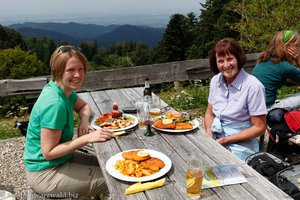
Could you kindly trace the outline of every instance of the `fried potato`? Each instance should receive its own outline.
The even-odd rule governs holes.
[[[149,176],[153,174],[155,172],[142,166],[140,162],[135,161],[131,160],[118,160],[115,165],[115,168],[119,170],[120,172],[121,173],[126,176],[136,177],[138,178],[144,176]]]
[[[162,168],[165,166],[164,162],[158,158],[151,157],[149,153],[145,150],[133,150],[131,151],[124,152],[120,155],[126,160],[118,160],[114,166],[115,168],[116,169],[120,171],[120,173],[126,176],[136,177],[138,178],[144,176],[149,176],[157,172]]]

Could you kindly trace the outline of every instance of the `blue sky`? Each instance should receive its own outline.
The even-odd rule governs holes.
[[[205,0],[1,0],[0,13],[0,23],[5,23],[18,21],[58,21],[62,19],[71,19],[69,20],[78,18],[103,17],[108,18],[133,16],[144,15],[152,16],[159,15],[166,15],[170,16],[175,13],[186,14],[191,11],[199,15],[201,6],[200,6],[199,2],[205,2]]]

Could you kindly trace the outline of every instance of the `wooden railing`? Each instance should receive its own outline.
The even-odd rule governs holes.
[[[209,63],[208,59],[198,59],[194,60],[190,60],[157,64],[132,67],[117,69],[88,72],[87,76],[82,88],[79,92],[100,90],[109,89],[131,87],[143,85],[145,77],[150,77],[150,84],[156,84],[168,82],[205,79],[210,78],[212,75],[209,68]],[[14,79],[0,80],[0,96],[24,95],[29,98],[33,98],[37,96],[48,81],[50,77],[46,76],[47,77],[41,77],[26,79]],[[260,53],[256,53],[254,54],[248,54],[247,57],[248,62],[244,69],[251,73],[251,72]]]

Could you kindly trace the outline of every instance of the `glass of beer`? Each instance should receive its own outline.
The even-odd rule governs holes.
[[[145,130],[147,126],[146,124],[147,118],[148,120],[149,110],[149,103],[147,102],[145,102],[141,100],[136,102],[137,115],[139,128]]]
[[[187,194],[190,199],[200,199],[202,190],[203,174],[205,169],[203,167],[203,163],[201,160],[194,158],[192,158],[187,161],[186,178],[186,186]]]
[[[161,99],[159,97],[155,96],[156,97],[152,97],[152,102],[150,104],[150,111],[149,113],[151,118],[153,118],[153,119],[161,115],[160,108],[161,110]]]

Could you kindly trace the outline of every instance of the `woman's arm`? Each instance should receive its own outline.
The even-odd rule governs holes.
[[[70,141],[63,143],[59,144],[62,132],[61,130],[54,130],[46,128],[42,128],[41,131],[41,145],[42,153],[44,157],[46,160],[50,160],[62,157],[75,151],[76,150],[89,143],[98,142],[103,142],[108,140],[112,138],[113,136],[111,131],[107,129],[97,129],[97,130],[90,133],[82,136]]]
[[[81,98],[79,96],[74,106],[74,111],[77,112],[80,119],[80,122],[78,128],[78,136],[81,136],[86,134],[89,133],[89,127],[90,127],[89,123],[89,119],[91,115],[92,112],[90,107],[87,102],[86,102]]]
[[[205,131],[208,136],[213,137],[213,135],[211,129],[212,124],[215,117],[215,115],[213,113],[213,109],[212,105],[208,103],[208,105],[205,113],[204,120],[204,125]]]
[[[236,134],[223,138],[219,139],[218,142],[225,145],[231,143],[239,142],[240,141],[245,141],[254,138],[258,137],[264,134],[266,129],[266,115],[261,115],[257,116],[251,116],[251,120],[252,124],[251,128],[245,129]]]

